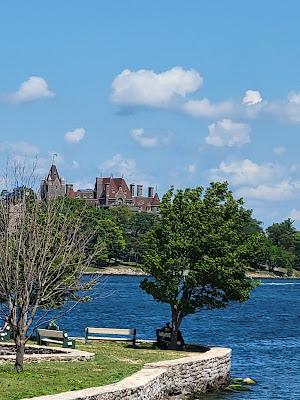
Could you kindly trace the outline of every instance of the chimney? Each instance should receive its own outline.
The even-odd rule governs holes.
[[[66,184],[66,194],[67,196],[71,196],[72,195],[74,191],[74,187],[73,184]]]
[[[151,198],[154,196],[154,187],[148,187],[148,197]]]
[[[130,192],[132,197],[136,196],[135,195],[135,185],[134,184],[130,184]]]
[[[137,185],[137,195],[138,197],[142,197],[143,195],[143,185]]]
[[[105,205],[108,205],[109,203],[109,195],[110,185],[111,184],[107,183],[105,185]]]

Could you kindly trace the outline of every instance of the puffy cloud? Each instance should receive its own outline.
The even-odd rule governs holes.
[[[233,122],[231,119],[224,119],[208,126],[209,133],[205,140],[207,144],[218,147],[228,146],[230,147],[237,146],[241,146],[245,144],[250,143],[250,127],[246,124]]]
[[[195,70],[186,70],[178,66],[164,72],[156,73],[154,71],[142,69],[137,71],[131,71],[127,69],[122,72],[116,77],[112,83],[112,93],[111,97],[112,101],[118,104],[126,106],[139,106],[162,107],[167,107],[176,97],[184,98],[187,94],[192,93],[199,89],[202,84],[203,80],[199,73]]]
[[[44,98],[50,98],[56,96],[53,92],[49,90],[46,80],[41,77],[36,76],[32,76],[22,83],[17,91],[13,93],[8,96],[8,100],[13,103],[21,103],[28,102]]]
[[[292,209],[289,215],[289,219],[290,217],[291,219],[296,221],[300,221],[300,210],[298,210],[294,208],[295,209]]]
[[[267,114],[280,119],[287,120],[294,123],[300,123],[300,92],[290,92],[288,96],[287,100],[274,101],[270,101],[264,106],[263,111]]]
[[[6,152],[14,154],[18,154],[24,156],[34,156],[38,154],[39,153],[39,149],[35,146],[30,143],[23,141],[19,141],[21,142],[11,142],[13,143],[7,142],[0,142],[0,151],[2,152]]]
[[[253,90],[247,90],[242,101],[243,104],[251,106],[262,102],[262,97],[259,91]]]
[[[270,201],[282,201],[291,199],[295,197],[299,190],[300,186],[299,182],[292,182],[288,180],[284,180],[278,183],[268,184],[262,184],[252,187],[241,187],[237,190],[237,194],[242,197],[255,199],[259,200]]]
[[[72,131],[67,132],[65,135],[65,140],[71,143],[77,143],[81,141],[84,137],[86,132],[84,128],[77,128]]]
[[[145,186],[155,186],[155,181],[153,177],[146,175],[140,167],[138,168],[135,160],[133,159],[123,157],[121,154],[115,154],[110,160],[106,160],[99,166],[100,170],[108,174],[112,174],[115,176],[124,176],[128,180],[132,182],[136,182]]]
[[[120,154],[116,154],[109,160],[107,160],[101,164],[100,168],[110,173],[114,173],[118,175],[123,175],[127,177],[128,178],[135,177],[137,170],[136,161],[133,159],[126,159]]]
[[[140,128],[136,128],[131,131],[131,136],[140,146],[149,148],[150,147],[156,147],[159,145],[159,141],[157,137],[153,136],[149,136],[145,135],[145,133],[144,129]]]
[[[227,115],[234,113],[234,104],[230,101],[225,101],[217,103],[212,103],[207,99],[205,98],[201,100],[192,100],[188,101],[183,104],[183,111],[187,114],[192,116],[196,118],[207,117],[215,117]]]
[[[77,181],[73,183],[75,191],[83,188],[86,189],[94,189],[95,185],[95,183],[94,182],[90,182],[88,179],[84,180]]]
[[[287,171],[281,167],[272,163],[257,164],[247,159],[245,160],[229,162],[222,162],[218,168],[210,170],[210,177],[215,180],[226,180],[235,187],[236,185],[235,193],[239,196],[249,199],[268,201],[278,201],[291,199],[297,196],[300,190],[300,182],[292,179],[286,176]]]
[[[281,172],[280,168],[271,163],[261,164],[257,164],[248,159],[243,160],[228,162],[221,162],[218,168],[212,169],[210,171],[210,175],[212,179],[217,180],[228,180],[232,184],[236,185],[245,184],[257,184],[263,182],[268,182],[280,176]]]
[[[157,147],[161,145],[167,145],[170,143],[171,137],[172,136],[171,132],[164,132],[166,133],[151,136],[146,134],[143,128],[134,128],[130,133],[131,137],[142,147],[149,148]]]
[[[281,146],[277,147],[276,146],[273,150],[274,154],[278,156],[281,156],[285,154],[287,150],[286,149],[285,147]]]
[[[290,103],[300,105],[300,92],[292,92],[294,91],[290,92],[288,96],[288,100]]]

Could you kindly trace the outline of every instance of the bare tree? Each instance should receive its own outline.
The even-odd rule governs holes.
[[[89,289],[94,282],[80,279],[84,271],[91,261],[91,256],[88,249],[92,233],[85,230],[83,216],[79,211],[75,216],[62,199],[46,203],[40,200],[27,185],[17,185],[13,191],[5,191],[2,195],[0,202],[0,301],[2,305],[2,312],[7,315],[16,347],[15,369],[19,372],[23,370],[25,347],[28,337],[29,330],[38,325],[49,310],[61,308],[68,301],[79,301],[83,298],[82,291]]]

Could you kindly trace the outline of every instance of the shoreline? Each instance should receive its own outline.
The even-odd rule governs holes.
[[[84,272],[84,275],[95,275],[116,276],[151,276],[146,273],[141,269],[137,267],[119,266],[115,267],[109,267],[99,268],[99,270],[91,271]],[[300,279],[300,275],[298,276],[286,277],[288,276],[279,276],[273,273],[265,271],[250,271],[246,273],[247,277],[255,279],[284,279],[282,280],[291,279]]]

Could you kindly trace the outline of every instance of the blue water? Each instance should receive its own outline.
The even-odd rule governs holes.
[[[252,387],[252,391],[234,394],[223,394],[203,395],[201,399],[219,400],[223,399],[236,400],[254,400],[271,399],[292,400],[300,399],[300,280],[264,280],[261,285],[252,292],[251,299],[247,302],[239,304],[232,304],[228,309],[203,312],[187,317],[183,323],[182,330],[185,340],[188,342],[229,347],[233,349],[233,356],[232,377],[244,377],[249,376],[257,380],[258,384]],[[155,330],[169,320],[169,306],[156,302],[139,288],[140,277],[112,276],[103,280],[94,291],[94,300],[77,306],[70,315],[66,315],[59,324],[72,335],[83,336],[85,326],[112,327],[136,327],[140,338],[153,338]]]

